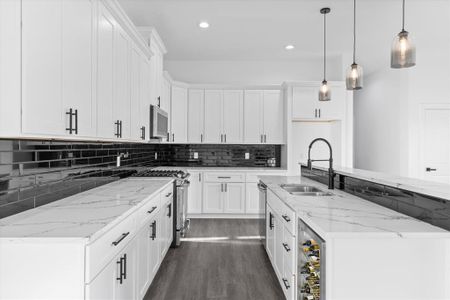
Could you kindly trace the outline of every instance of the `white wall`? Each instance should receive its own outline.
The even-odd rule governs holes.
[[[221,83],[225,84],[242,83],[247,83],[260,85],[271,84],[280,84],[286,81],[315,81],[322,80],[322,60],[319,58],[312,59],[308,59],[291,61],[165,61],[164,66],[173,78],[180,81],[190,83]],[[329,58],[328,75],[328,80],[342,80],[342,61],[339,56],[338,58]]]
[[[450,103],[449,87],[450,83],[450,1],[436,0],[426,1],[408,1],[407,28],[411,33],[415,41],[417,49],[417,66],[409,69],[395,70],[389,68],[389,59],[390,40],[383,43],[373,44],[371,52],[364,53],[365,61],[370,60],[370,56],[382,52],[386,53],[384,61],[380,63],[380,68],[365,77],[364,89],[355,93],[354,109],[355,119],[355,167],[406,176],[415,177],[420,177],[421,173],[419,169],[419,151],[420,147],[419,132],[420,107],[422,103]]]

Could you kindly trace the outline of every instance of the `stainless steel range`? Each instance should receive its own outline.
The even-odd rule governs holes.
[[[174,238],[172,243],[172,247],[176,247],[180,246],[181,242],[181,238],[184,237],[189,229],[190,220],[187,217],[188,188],[190,184],[189,180],[190,174],[181,170],[169,170],[160,169],[156,170],[149,170],[141,171],[133,175],[133,177],[168,177],[175,178],[174,185],[174,216],[176,216],[174,219]]]

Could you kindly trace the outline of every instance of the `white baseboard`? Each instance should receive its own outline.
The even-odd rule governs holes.
[[[253,214],[188,214],[187,216],[188,218],[197,219],[257,219],[264,218],[264,216],[263,215]]]

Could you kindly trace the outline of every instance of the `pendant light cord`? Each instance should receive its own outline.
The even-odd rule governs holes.
[[[324,82],[326,79],[326,12],[324,15]]]
[[[354,12],[353,29],[353,64],[355,64],[356,58],[355,60],[356,52],[356,0],[354,0],[353,3]]]
[[[402,31],[406,30],[404,29],[405,27],[405,0],[403,0],[402,9]]]

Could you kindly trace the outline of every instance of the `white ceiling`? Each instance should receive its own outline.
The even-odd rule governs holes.
[[[322,42],[323,18],[319,11],[321,7],[330,6],[332,11],[328,18],[328,38],[329,53],[333,55],[350,54],[352,47],[352,0],[182,0],[119,0],[123,8],[137,26],[155,26],[168,48],[167,60],[282,60],[286,61],[322,56]],[[389,57],[389,46],[394,36],[401,28],[401,0],[358,0],[358,61],[374,67],[381,63],[385,63]],[[435,34],[438,27],[445,27],[448,33],[450,12],[448,0],[411,0],[407,2],[407,29],[423,38]],[[211,27],[207,30],[198,29],[198,22],[206,19]],[[286,44],[293,44],[297,47],[290,52],[283,49]]]

